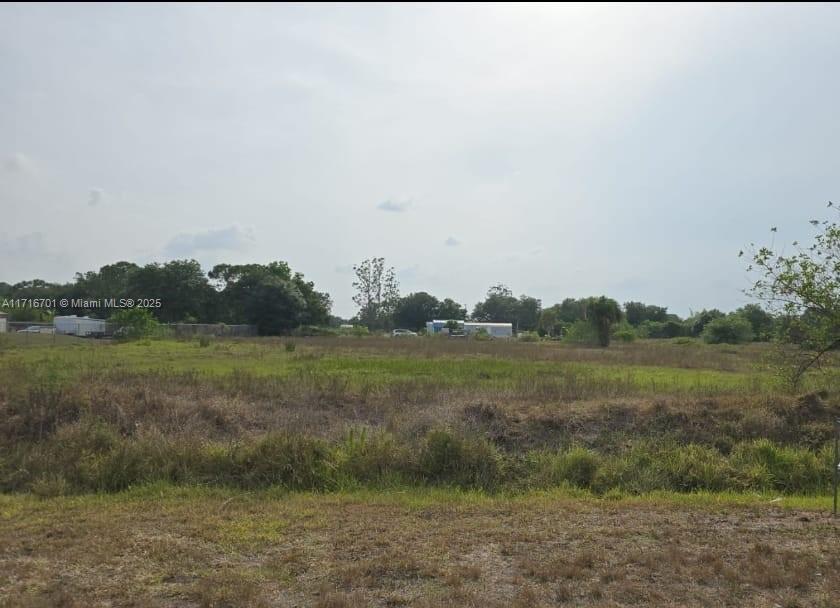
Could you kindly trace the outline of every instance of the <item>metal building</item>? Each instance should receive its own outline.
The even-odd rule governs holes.
[[[101,336],[106,334],[106,320],[98,319],[87,317],[79,317],[75,316],[56,316],[54,320],[55,334],[73,335],[82,337],[91,336]]]
[[[474,334],[483,329],[490,337],[503,338],[508,338],[513,336],[513,328],[512,323],[473,322],[456,320],[459,327],[465,334],[470,335]],[[447,320],[433,320],[426,323],[426,329],[428,334],[450,333],[447,324],[451,322]]]

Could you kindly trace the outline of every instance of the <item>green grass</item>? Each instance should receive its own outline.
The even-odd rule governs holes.
[[[689,605],[833,606],[840,590],[839,562],[829,549],[838,521],[831,518],[829,440],[837,410],[836,394],[783,395],[764,359],[765,345],[719,346],[643,341],[604,350],[542,343],[312,339],[276,340],[153,341],[117,344],[45,337],[40,340],[0,340],[0,489],[0,594],[22,606],[155,605],[244,606],[418,606]],[[810,378],[806,389],[839,389],[837,368]]]
[[[665,366],[521,359],[481,354],[430,357],[396,353],[321,351],[309,346],[288,353],[278,342],[240,341],[220,341],[202,349],[196,341],[155,340],[143,342],[112,344],[83,341],[60,344],[34,345],[0,350],[0,367],[30,370],[36,379],[47,376],[50,381],[72,381],[84,375],[102,375],[121,372],[192,373],[215,377],[244,372],[253,376],[286,379],[308,374],[345,382],[352,388],[379,388],[401,382],[432,383],[439,387],[484,388],[495,390],[533,390],[534,385],[560,384],[583,389],[601,387],[608,393],[649,395],[683,393],[703,395],[726,393],[766,393],[780,390],[776,376],[756,365],[752,371],[729,371]]]
[[[421,510],[431,506],[450,505],[454,507],[547,504],[554,502],[583,501],[594,504],[652,504],[676,508],[763,507],[830,512],[832,505],[832,495],[802,496],[754,492],[686,492],[656,491],[638,495],[615,492],[602,496],[581,489],[565,487],[521,493],[487,493],[482,491],[451,488],[406,486],[387,489],[360,489],[325,492],[291,492],[281,487],[244,492],[235,489],[220,487],[174,485],[160,482],[139,486],[117,493],[97,493],[41,499],[28,494],[0,494],[0,521],[26,514],[27,519],[38,519],[40,514],[47,514],[66,509],[129,509],[152,500],[161,508],[209,500],[235,500],[240,504],[258,504],[268,501],[281,500],[286,504],[315,507],[320,504],[350,504],[391,505],[413,510]],[[282,523],[270,522],[269,527],[276,531],[282,530]]]

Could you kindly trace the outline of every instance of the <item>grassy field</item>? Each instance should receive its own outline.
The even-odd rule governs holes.
[[[0,599],[5,605],[300,606],[562,605],[831,606],[840,604],[840,525],[829,517],[832,419],[840,415],[836,397],[840,374],[833,366],[810,376],[798,393],[787,392],[774,373],[768,345],[712,346],[692,341],[643,341],[599,350],[560,344],[368,338],[315,338],[113,343],[38,336],[4,336],[0,344]]]

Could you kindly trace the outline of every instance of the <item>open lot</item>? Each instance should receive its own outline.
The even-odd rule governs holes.
[[[825,514],[826,501],[795,501],[786,506],[754,498],[743,505],[713,497],[663,497],[612,501],[570,497],[562,493],[504,498],[445,491],[303,495],[186,490],[156,486],[127,494],[39,500],[17,496],[0,498],[0,586],[9,605],[40,606],[132,605],[137,606],[557,606],[685,605],[706,606],[836,606],[840,587],[840,527]]]
[[[836,367],[810,376],[801,392],[787,393],[774,376],[768,346],[716,347],[690,341],[644,341],[603,350],[537,343],[331,338],[112,343],[80,340],[24,342],[8,335],[0,348],[0,485],[0,594],[7,605],[299,606],[560,605],[834,606],[840,599],[840,525],[829,516],[831,419],[838,415]]]

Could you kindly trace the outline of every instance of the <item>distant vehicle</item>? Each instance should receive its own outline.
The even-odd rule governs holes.
[[[18,330],[17,333],[39,333],[50,334],[54,333],[54,328],[50,327],[40,326],[30,326],[23,329]]]
[[[106,331],[106,321],[101,319],[96,319],[88,317],[68,316],[57,316],[54,320],[55,331],[59,334],[72,335],[83,337],[101,337],[105,335]]]
[[[416,332],[410,330],[404,329],[394,329],[392,333],[392,337],[414,337],[418,335]]]

